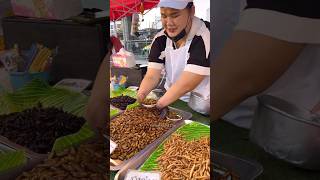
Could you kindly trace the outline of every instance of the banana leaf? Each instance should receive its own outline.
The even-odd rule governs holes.
[[[111,98],[123,95],[124,96],[129,96],[135,98],[137,98],[137,91],[129,89],[121,88],[118,89],[114,91],[110,91],[110,98]]]
[[[94,137],[95,133],[91,130],[90,126],[86,123],[77,133],[69,135],[56,139],[52,151],[55,152],[60,152],[66,149],[71,147],[76,146]]]
[[[121,87],[116,90],[110,91],[110,98],[117,97],[117,96],[121,96],[123,92],[123,91],[126,89]]]
[[[141,105],[140,104],[137,100],[135,103],[131,104],[126,107],[126,110],[132,109]]]
[[[26,109],[37,105],[38,101],[41,97],[44,97],[49,95],[50,86],[44,82],[43,82],[39,80],[36,80],[32,81],[22,88],[14,92],[5,92],[0,95],[0,114],[8,114],[10,113],[22,111]]]
[[[27,163],[27,159],[24,152],[22,151],[9,151],[5,152],[0,152],[0,173],[6,172],[13,169],[26,164]]]
[[[115,108],[110,107],[110,118],[115,116],[116,115],[120,112],[118,109],[113,109]]]
[[[122,94],[122,95],[126,96],[124,95],[129,96],[136,99],[137,97],[137,91],[136,91],[129,89],[125,89]]]
[[[210,128],[207,126],[203,124],[196,122],[192,122],[190,123],[185,125],[181,127],[175,132],[173,133],[178,133],[182,135],[182,137],[188,141],[195,140],[196,140],[202,137],[209,136],[210,136]],[[158,169],[157,158],[161,156],[164,150],[163,146],[166,141],[164,141],[149,157],[141,167],[140,170],[145,171],[153,171]]]

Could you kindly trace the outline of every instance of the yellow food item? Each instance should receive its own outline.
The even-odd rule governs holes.
[[[43,64],[48,60],[52,53],[53,52],[46,47],[39,46],[39,52],[37,54],[30,67],[29,72],[41,72],[41,69],[42,71],[44,65]]]
[[[162,155],[157,159],[162,178],[163,180],[176,179],[194,180],[195,179],[210,180],[210,137],[203,137],[197,140],[187,141],[178,133],[174,133],[170,138],[164,145],[164,151]]]

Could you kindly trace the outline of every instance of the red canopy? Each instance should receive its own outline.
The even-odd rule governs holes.
[[[143,10],[151,9],[157,5],[159,1],[160,0],[110,0],[110,19],[111,21],[118,20],[126,16],[129,16],[133,14],[134,13],[140,13],[145,11]]]

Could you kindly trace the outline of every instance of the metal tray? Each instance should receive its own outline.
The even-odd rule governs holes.
[[[234,156],[215,151],[212,150],[214,158],[214,163],[218,164],[223,167],[237,174],[240,178],[240,180],[253,180],[259,176],[263,171],[263,169],[261,165],[255,161],[242,159]],[[146,151],[138,158],[133,159],[130,163],[126,164],[115,176],[114,180],[124,180],[126,174],[129,169],[133,169],[136,170],[140,168],[140,167],[147,159],[157,147],[158,146],[152,146],[152,147],[147,150],[149,151]]]
[[[21,150],[25,151],[27,157],[30,158],[35,159],[33,160],[38,160],[40,162],[47,158],[48,156],[48,154],[40,154],[35,152],[31,150],[26,147],[22,146],[11,141],[7,138],[3,136],[0,135],[0,143],[10,148],[17,150]]]
[[[13,149],[20,150],[21,150],[25,151],[26,155],[28,158],[32,158],[36,163],[42,162],[43,160],[47,159],[50,152],[45,154],[43,154],[37,153],[28,148],[13,142],[14,141],[9,140],[8,138],[1,135],[0,136],[0,144],[2,144]],[[68,136],[66,135],[64,136],[60,136],[63,137]],[[78,132],[80,130],[79,128]],[[69,133],[68,135],[70,135]]]
[[[169,135],[167,137],[163,139],[160,143],[156,144],[151,144],[149,148],[142,152],[141,153],[139,157],[133,157],[131,161],[125,165],[121,169],[115,176],[114,180],[124,180],[126,174],[129,169],[133,169],[136,170],[140,168],[140,167],[156,149]],[[178,126],[180,127],[186,124],[193,122],[194,121],[188,120],[181,120],[180,123],[182,123]],[[173,132],[170,133],[170,135],[178,129],[177,127]]]
[[[149,153],[150,153],[160,144],[170,135],[174,132],[185,123],[184,120],[191,119],[192,115],[192,113],[181,110],[175,108],[169,107],[169,109],[175,111],[181,115],[182,115],[182,120],[176,122],[171,129],[170,129],[165,133],[138,153],[129,159],[126,160],[117,165],[112,164],[112,162],[110,162],[110,170],[113,171],[117,171],[123,168],[128,164],[131,164],[131,160],[132,161],[136,159],[140,159],[144,157],[146,152]]]
[[[0,179],[3,180],[10,180],[14,179],[20,175],[24,172],[30,170],[38,164],[42,162],[40,159],[36,159],[26,154],[27,158],[27,163],[23,165],[17,167],[13,169],[9,170],[6,172],[0,173]],[[3,151],[15,151],[16,149],[3,144],[0,144],[0,152]]]
[[[263,171],[263,167],[258,163],[252,160],[248,160],[240,158],[227,154],[220,152],[212,150],[210,150],[213,151],[214,164],[215,163],[237,174],[240,178],[240,180],[253,180],[257,178]]]

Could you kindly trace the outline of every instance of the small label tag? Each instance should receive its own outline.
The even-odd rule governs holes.
[[[144,172],[136,170],[128,170],[128,172],[125,178],[125,180],[161,180],[161,177],[160,172]]]
[[[110,154],[116,149],[117,145],[116,143],[111,140],[110,141]]]

